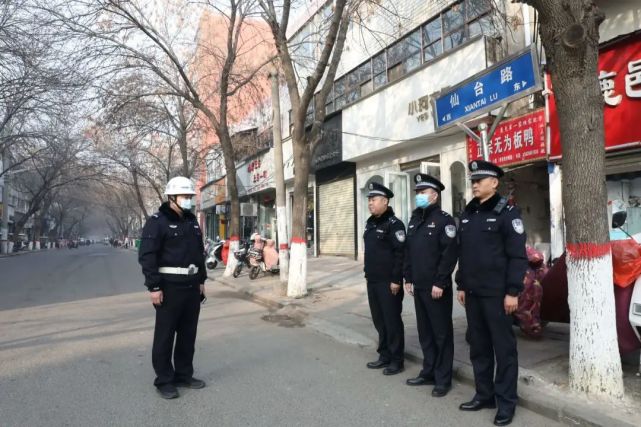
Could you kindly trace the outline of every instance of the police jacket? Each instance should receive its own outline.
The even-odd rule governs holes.
[[[407,240],[405,246],[405,258],[404,273],[405,281],[414,284],[415,288],[422,289],[430,289],[435,286],[445,289],[450,287],[452,282],[451,276],[456,265],[458,256],[455,220],[449,214],[441,210],[438,205],[433,205],[426,208],[418,208],[413,211],[407,231]]]
[[[394,216],[393,208],[389,207],[380,217],[371,216],[367,221],[364,233],[365,256],[364,269],[366,280],[375,283],[380,282],[402,284],[405,234],[405,227],[401,220]]]
[[[476,198],[469,203],[462,214],[458,232],[459,238],[459,268],[456,275],[457,289],[482,296],[503,296],[507,294],[515,296],[521,293],[528,263],[526,253],[526,236],[519,209],[515,207],[507,205],[507,200],[497,194],[483,203]]]
[[[145,286],[151,291],[160,290],[167,286],[188,286],[196,284],[204,284],[207,277],[205,266],[204,247],[201,230],[194,215],[186,210],[182,217],[170,208],[169,203],[165,202],[161,206],[158,212],[151,216],[144,225],[138,259],[145,277]],[[178,267],[187,268],[191,263],[198,267],[198,273],[194,275],[162,274],[158,271],[160,267]]]

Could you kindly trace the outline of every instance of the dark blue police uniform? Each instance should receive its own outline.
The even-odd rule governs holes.
[[[512,315],[505,314],[504,299],[506,295],[518,296],[522,289],[527,266],[526,236],[519,209],[507,204],[507,199],[496,194],[482,203],[476,198],[469,203],[460,217],[459,233],[459,267],[456,277],[458,289],[466,293],[465,306],[468,323],[470,343],[470,356],[475,376],[476,392],[474,400],[489,406],[495,402],[498,406],[497,420],[510,422],[517,403],[518,358],[516,340],[512,327],[513,323]],[[504,173],[499,167],[489,162],[479,160],[470,163],[471,180],[493,177],[500,178]],[[496,358],[496,376],[494,367]],[[496,425],[506,425],[500,422]]]
[[[404,325],[401,317],[403,296],[402,286],[405,228],[401,220],[394,216],[392,208],[388,207],[387,211],[378,217],[372,216],[367,220],[363,237],[365,252],[364,270],[367,283],[368,299],[373,322],[379,336],[379,343],[378,347],[379,361],[367,365],[371,368],[380,368],[390,365],[384,373],[388,374],[400,372],[403,366],[404,356]],[[369,190],[368,197],[381,196],[389,198],[393,197],[393,193],[385,187],[376,183],[371,183]],[[391,282],[401,285],[401,290],[394,296],[390,289]]]
[[[452,316],[453,295],[451,276],[456,265],[458,257],[457,249],[456,228],[454,218],[442,210],[438,204],[432,204],[425,208],[414,209],[408,228],[404,271],[405,281],[414,285],[414,299],[419,339],[423,354],[423,366],[418,379],[407,381],[410,386],[433,382],[436,386],[433,394],[439,396],[445,395],[451,386],[453,357],[454,353]],[[416,174],[415,179],[415,190],[431,187],[440,194],[445,187],[439,180],[426,174]],[[432,299],[432,286],[443,288],[443,296],[438,299]]]
[[[143,228],[141,245],[139,251],[139,260],[145,279],[145,286],[151,291],[163,290],[163,303],[159,306],[154,306],[156,310],[156,317],[152,355],[152,361],[157,377],[154,383],[157,387],[171,383],[191,380],[193,373],[193,362],[194,350],[200,306],[200,284],[204,284],[207,278],[205,266],[204,249],[202,233],[195,217],[191,212],[185,211],[182,217],[172,210],[167,202],[161,205],[158,212],[148,219]],[[195,274],[164,274],[159,272],[160,267],[178,267],[187,269],[191,264],[199,269]],[[172,352],[174,363],[172,367]]]

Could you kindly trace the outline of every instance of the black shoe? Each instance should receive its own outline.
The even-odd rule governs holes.
[[[373,362],[369,362],[367,363],[367,367],[370,369],[380,369],[386,367],[390,365],[390,363],[389,361],[379,360]]]
[[[466,402],[460,405],[459,409],[463,411],[477,411],[483,409],[493,409],[497,407],[494,400],[485,401],[475,400],[471,400],[473,401]]]
[[[383,370],[383,375],[395,375],[399,373],[403,372],[404,369],[403,364],[393,363],[390,364],[390,365]]]
[[[406,384],[410,386],[432,385],[436,384],[435,383],[433,378],[426,378],[419,375],[418,377],[412,378],[406,380]]]
[[[430,394],[434,397],[443,397],[447,395],[451,388],[452,387],[446,386],[435,386]]]
[[[167,399],[174,399],[180,397],[176,388],[173,384],[164,384],[160,386],[157,386],[157,391],[162,398]]]
[[[183,380],[175,381],[174,384],[176,387],[180,387],[194,389],[201,389],[205,387],[206,385],[204,381],[191,377],[193,378],[191,378],[187,380]]]
[[[508,412],[504,412],[500,410],[499,410],[496,415],[494,421],[494,425],[499,426],[505,426],[511,424],[513,419],[514,413],[513,411]]]

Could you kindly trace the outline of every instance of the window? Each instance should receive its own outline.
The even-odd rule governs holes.
[[[389,70],[388,77],[388,81],[393,81],[406,74],[420,65],[421,61],[420,57],[421,47],[421,34],[418,30],[410,34],[388,49],[387,54],[387,58]]]
[[[325,114],[329,114],[335,111],[334,106],[333,95],[334,91],[331,87],[327,97],[325,107]]]
[[[465,1],[454,5],[442,15],[443,21],[443,35],[444,50],[449,50],[463,43],[465,39],[466,31],[465,25],[466,21],[465,8]]]
[[[346,104],[345,97],[345,88],[346,90],[345,81],[345,77],[339,79],[334,83],[335,101],[335,105],[336,111]]]
[[[386,52],[383,52],[376,56],[372,60],[373,84],[374,88],[378,88],[387,83],[387,71]]]
[[[425,62],[426,62],[438,56],[443,52],[442,39],[442,30],[441,19],[440,16],[423,27],[423,57]]]

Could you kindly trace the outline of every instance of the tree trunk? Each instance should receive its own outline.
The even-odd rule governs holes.
[[[545,50],[558,109],[563,155],[563,203],[566,221],[567,243],[568,298],[571,314],[570,364],[569,378],[571,389],[591,395],[620,398],[624,395],[620,357],[618,353],[611,257],[607,219],[603,109],[603,100],[598,81],[598,28],[604,17],[591,0],[531,0],[531,4],[540,12],[541,37]]]
[[[135,166],[131,171],[133,182],[134,189],[137,201],[145,220],[149,219],[149,215],[145,206],[143,198],[140,189],[139,181],[138,177],[138,173]]]
[[[228,196],[231,204],[231,217],[229,223],[229,249],[226,268],[222,276],[230,278],[237,264],[237,260],[233,254],[239,248],[240,230],[240,206],[234,155],[233,154],[233,148],[228,129],[225,124],[224,127],[218,134],[219,139],[223,150],[226,172],[226,180],[228,192]]]
[[[294,178],[294,199],[292,213],[292,232],[288,287],[287,295],[290,297],[304,297],[307,293],[307,250],[306,227],[308,187],[308,182],[310,167],[310,152],[305,133],[294,129],[293,140],[293,152],[296,171]]]

